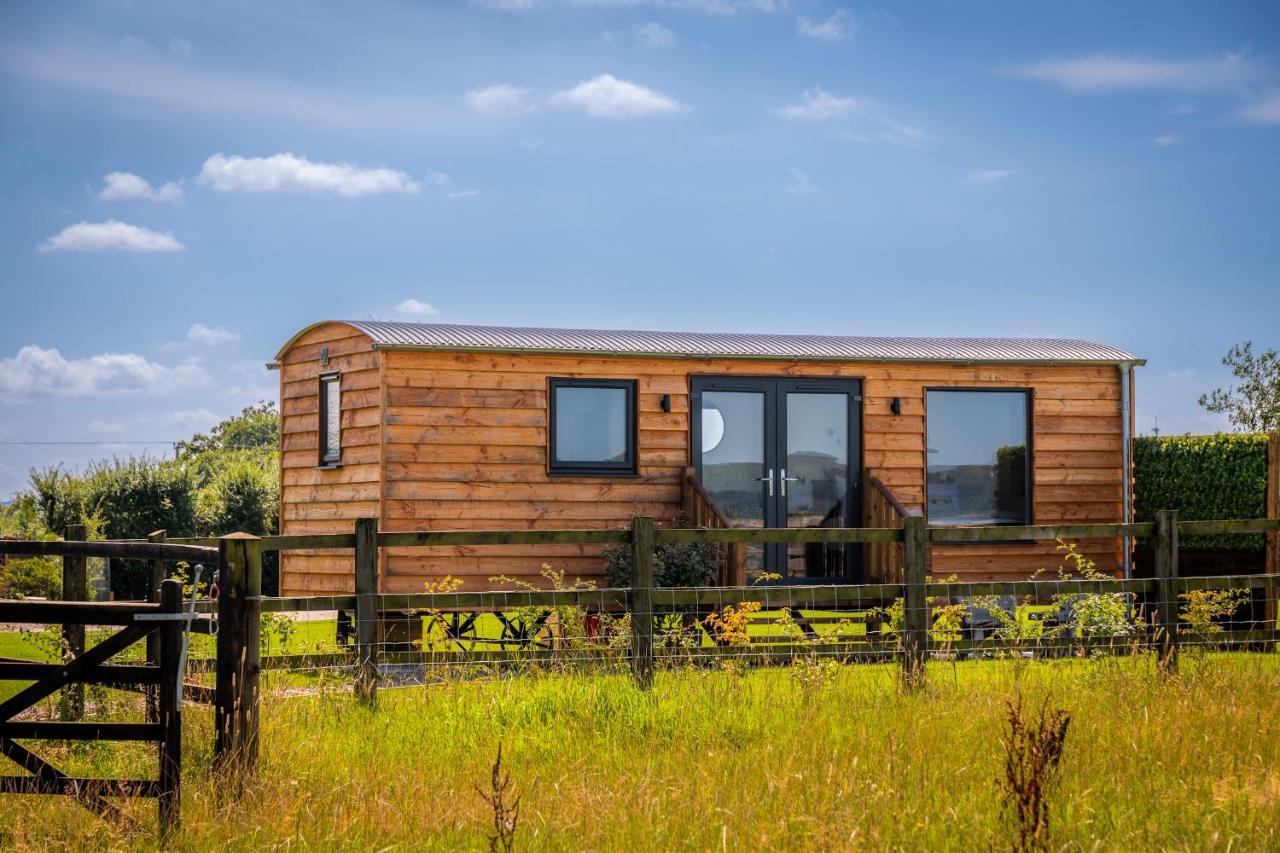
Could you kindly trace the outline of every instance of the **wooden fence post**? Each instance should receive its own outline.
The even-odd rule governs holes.
[[[631,641],[631,660],[633,676],[639,688],[645,690],[652,687],[654,664],[653,648],[654,630],[652,585],[653,578],[654,521],[650,516],[633,516],[631,527],[631,586],[628,593],[628,604],[631,615],[632,634]]]
[[[161,676],[155,697],[157,701],[157,720],[164,731],[159,752],[159,785],[158,802],[159,820],[162,834],[166,834],[177,827],[180,818],[181,750],[182,731],[180,690],[181,674],[178,669],[181,650],[181,637],[186,628],[185,623],[178,621],[162,621],[158,630],[147,637],[157,636],[157,657],[152,661],[160,666]],[[182,583],[176,579],[162,581],[159,591],[160,613],[173,615],[181,614],[183,606]]]
[[[261,603],[261,543],[258,537],[242,533],[234,533],[219,539],[219,577],[218,622],[215,700],[215,762],[219,767],[250,771],[256,764],[258,743],[259,652]]]
[[[147,562],[148,580],[147,587],[149,600],[153,602],[161,602],[161,586],[166,574],[164,561],[160,559],[152,559]],[[158,692],[155,685],[147,685],[145,689],[145,714],[148,722],[159,722]],[[151,632],[146,639],[146,659],[148,663],[158,664],[161,635],[157,632]],[[163,544],[166,538],[166,530],[159,530],[149,534],[147,538],[149,542]]]
[[[1176,673],[1178,665],[1178,605],[1175,586],[1175,582],[1178,577],[1178,546],[1177,523],[1178,514],[1176,510],[1161,510],[1156,513],[1154,549],[1157,602],[1155,608],[1157,620],[1155,635],[1159,665],[1162,671],[1171,674]]]
[[[1267,463],[1267,479],[1266,516],[1271,519],[1280,519],[1280,429],[1269,433]],[[1265,573],[1273,575],[1280,575],[1280,531],[1271,531],[1266,534]],[[1264,589],[1263,627],[1275,631],[1280,629],[1277,619],[1278,605],[1276,597],[1276,586]],[[1275,641],[1264,644],[1263,648],[1269,651],[1274,651]]]
[[[928,651],[929,616],[926,592],[926,561],[928,532],[925,518],[921,516],[909,516],[903,519],[903,577],[904,599],[903,662],[904,683],[908,688],[923,685]]]
[[[355,520],[355,575],[357,655],[354,690],[357,698],[370,705],[375,704],[378,673],[378,616],[376,604],[376,596],[378,592],[378,575],[377,518],[360,518]]]
[[[62,600],[81,602],[88,600],[87,561],[86,556],[62,556]],[[65,699],[60,708],[62,720],[77,721],[83,719],[85,694],[83,682],[67,685]],[[86,628],[84,624],[65,624],[61,630],[65,656],[78,657],[85,652]],[[64,541],[83,541],[87,539],[87,529],[85,525],[76,524],[65,527]]]

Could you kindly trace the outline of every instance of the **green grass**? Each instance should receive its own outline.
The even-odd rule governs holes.
[[[492,759],[501,743],[521,806],[516,849],[1007,849],[1011,830],[1000,808],[1004,701],[1021,691],[1028,703],[1047,702],[1072,714],[1060,779],[1052,794],[1052,849],[1268,850],[1280,847],[1280,654],[1185,654],[1179,677],[1161,678],[1149,656],[1116,659],[932,663],[925,690],[903,692],[895,665],[836,666],[825,677],[799,678],[793,670],[659,672],[654,691],[641,694],[621,675],[552,675],[380,692],[380,707],[371,713],[340,692],[304,697],[263,696],[261,769],[238,801],[210,771],[211,715],[207,708],[187,711],[183,829],[172,845],[178,849],[485,849],[490,815],[473,786],[487,783]],[[64,800],[0,797],[0,848],[153,848],[152,835],[123,833]],[[153,771],[141,747],[109,745],[51,751],[56,761],[83,773],[145,775]],[[129,807],[151,826],[155,807],[150,802]]]

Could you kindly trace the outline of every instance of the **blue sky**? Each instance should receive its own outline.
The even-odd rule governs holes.
[[[1132,4],[730,2],[726,0],[508,0],[504,2],[319,4],[100,0],[69,5],[11,1],[0,8],[0,496],[22,486],[29,468],[144,450],[131,442],[176,440],[276,391],[263,365],[290,334],[315,319],[367,317],[503,324],[866,334],[1083,337],[1122,346],[1150,360],[1137,382],[1141,432],[1212,431],[1225,423],[1198,410],[1197,395],[1229,379],[1217,360],[1235,340],[1280,345],[1280,3]]]

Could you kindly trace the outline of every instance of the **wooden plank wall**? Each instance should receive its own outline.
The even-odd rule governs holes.
[[[680,469],[689,462],[689,376],[694,375],[858,376],[864,379],[864,461],[909,507],[923,505],[925,390],[929,386],[1034,387],[1034,522],[1119,522],[1122,504],[1120,384],[1118,371],[1110,367],[982,367],[947,365],[893,365],[471,353],[386,351],[386,476],[383,522],[384,529],[622,528],[636,512],[667,519],[678,510]],[[546,476],[547,377],[631,377],[639,380],[639,478],[571,478]],[[536,550],[515,546],[507,548],[455,548],[389,552],[385,567],[386,591],[421,591],[424,582],[448,573],[463,579],[467,589],[485,588],[489,576],[502,574],[534,580],[543,561],[572,575],[599,579],[600,565],[595,549],[568,545]],[[933,574],[975,579],[1021,578],[1043,567],[1055,572],[1060,561],[1051,544],[953,546],[935,549]],[[1119,568],[1120,552],[1117,542],[1082,543],[1104,571]],[[901,414],[895,417],[888,408],[893,397],[901,398]],[[661,395],[670,394],[672,413],[661,412]]]
[[[281,475],[281,533],[288,535],[353,532],[354,518],[380,515],[381,467],[381,353],[373,351],[369,337],[342,323],[331,323],[310,330],[285,353],[280,366],[282,432]],[[281,595],[297,595],[354,592],[353,552],[349,550],[284,552],[281,564]],[[342,405],[341,466],[332,468],[319,468],[319,375],[334,371],[341,372]],[[330,365],[320,366],[320,347],[329,346]]]

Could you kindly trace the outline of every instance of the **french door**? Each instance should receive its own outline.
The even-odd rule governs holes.
[[[861,396],[859,380],[696,377],[692,379],[691,433],[694,465],[702,485],[735,526],[749,528],[856,527],[860,505],[860,459]],[[780,575],[784,582],[803,583],[857,580],[856,549],[848,544],[770,544],[748,548],[748,569]]]

